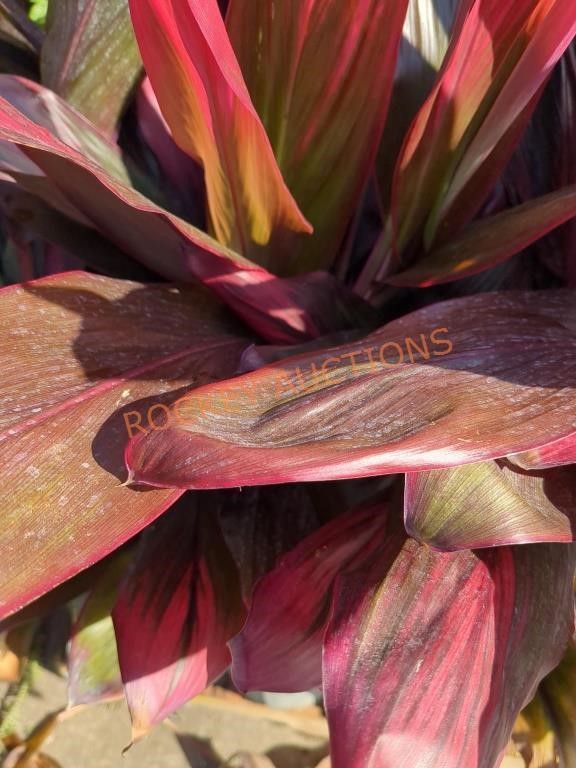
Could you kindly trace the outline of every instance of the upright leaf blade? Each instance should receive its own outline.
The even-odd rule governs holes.
[[[397,165],[394,198],[394,217],[397,228],[396,245],[400,250],[425,227],[425,241],[430,245],[440,234],[443,240],[467,222],[479,207],[510,155],[535,106],[535,98],[554,65],[572,39],[576,30],[576,14],[573,7],[559,0],[523,0],[505,5],[495,0],[470,0],[459,14],[448,53],[437,84],[413,123]]]
[[[298,3],[287,0],[253,0],[248,3],[232,0],[225,20],[255,105],[267,129],[281,170],[301,209],[314,227],[314,238],[271,243],[270,251],[282,246],[289,261],[281,270],[294,272],[329,266],[334,258],[353,216],[372,168],[387,114],[407,0],[332,0],[308,0]]]
[[[42,47],[41,58],[42,83],[60,95],[93,122],[108,132],[113,133],[122,110],[141,69],[141,63],[131,24],[127,0],[108,0],[104,2],[91,0],[59,0],[49,4],[45,39]]]
[[[130,5],[134,27],[146,69],[164,115],[179,146],[201,162],[204,167],[210,219],[214,233],[219,241],[249,256],[253,251],[253,243],[265,245],[276,227],[306,232],[312,231],[286,186],[276,163],[267,135],[253,106],[226,31],[216,0],[131,0]]]
[[[449,37],[459,0],[409,0],[400,44],[391,100],[393,107],[389,112],[379,152],[376,168],[384,210],[388,211],[390,194],[395,162],[401,150],[404,138],[414,118],[432,89],[448,47]]]
[[[387,278],[389,284],[401,286],[424,286],[435,285],[476,274],[501,262],[521,251],[546,234],[576,216],[576,184],[557,191],[475,222],[463,232],[418,261],[413,267]]]

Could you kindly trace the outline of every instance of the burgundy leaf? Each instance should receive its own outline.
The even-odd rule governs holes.
[[[173,189],[173,202],[176,213],[202,229],[205,222],[205,190],[201,166],[178,147],[162,114],[148,78],[145,78],[137,92],[136,102],[139,132],[154,154],[163,174]]]
[[[216,492],[213,499],[210,493],[203,494],[203,509],[212,514],[213,508],[218,517],[224,537],[239,570],[245,604],[250,604],[254,584],[275,566],[279,558],[319,527],[324,521],[322,512],[314,502],[314,484],[289,484],[282,488],[262,486],[243,489],[232,489]],[[323,483],[317,491],[332,501],[330,490]],[[286,524],[288,518],[291,524]]]
[[[573,433],[576,428],[576,307],[573,293],[567,290],[538,293],[508,292],[478,295],[436,304],[393,322],[358,342],[289,358],[238,378],[197,390],[185,400],[172,424],[165,431],[136,436],[127,447],[126,459],[133,480],[161,487],[208,488],[373,476],[388,473],[458,466],[536,448]],[[538,365],[533,364],[538,349]]]
[[[258,582],[253,593],[247,620],[241,632],[231,642],[233,680],[240,690],[256,690],[294,692],[306,690],[321,684],[321,667],[322,641],[329,614],[331,588],[336,575],[359,556],[365,557],[379,540],[386,524],[386,507],[380,502],[340,516],[305,539],[295,548],[279,560],[278,564]]]
[[[326,635],[324,654],[324,694],[331,735],[332,768],[437,768],[496,768],[518,713],[534,694],[538,682],[559,662],[573,630],[573,604],[572,581],[576,556],[574,545],[547,544],[496,548],[479,555],[469,551],[442,555],[410,539],[402,543],[401,533],[384,539],[376,557],[353,573],[339,577],[334,591],[332,619]]]

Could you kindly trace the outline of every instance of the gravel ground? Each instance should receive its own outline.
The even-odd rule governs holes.
[[[327,752],[327,723],[315,709],[283,711],[270,709],[264,705],[248,701],[234,694],[216,689],[184,706],[173,718],[154,728],[146,738],[135,745],[123,756],[121,751],[130,742],[130,724],[125,704],[119,702],[92,706],[59,723],[54,733],[42,748],[42,752],[57,761],[62,768],[208,768],[249,764],[229,759],[238,752],[266,754],[275,768],[314,768]],[[33,689],[19,710],[18,725],[21,736],[26,736],[48,714],[64,706],[66,701],[66,680],[42,669],[36,673]]]

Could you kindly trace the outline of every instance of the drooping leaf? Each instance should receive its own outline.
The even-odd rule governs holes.
[[[337,579],[333,601],[333,613],[324,644],[324,694],[331,735],[331,752],[333,768],[436,768],[496,768],[520,709],[530,700],[540,679],[558,663],[573,631],[572,579],[576,553],[573,545],[547,545],[494,548],[481,554],[468,551],[443,554],[398,535],[387,537],[370,563]]]
[[[179,146],[201,162],[204,168],[211,226],[218,240],[246,255],[251,255],[254,250],[252,243],[265,245],[276,228],[307,232],[312,231],[285,184],[277,165],[269,140],[252,103],[224,25],[216,0],[130,0],[132,20],[146,69],[164,115]]]
[[[57,139],[0,97],[0,138],[22,150],[53,184],[55,198],[62,197],[67,204],[119,247],[135,257],[143,264],[167,279],[184,281],[197,280],[206,284],[267,340],[282,343],[300,341],[319,335],[318,328],[284,282],[264,269],[220,245],[209,236],[158,206],[89,158]],[[12,167],[9,174],[28,191],[37,193],[37,182],[30,186],[30,173]],[[46,201],[44,181],[41,194]]]
[[[134,565],[133,571],[122,587],[113,614],[122,677],[132,718],[133,734],[137,738],[188,700],[200,693],[230,665],[230,656],[227,643],[241,627],[245,614],[237,571],[215,519],[202,514],[197,497],[186,495],[153,527],[147,531],[143,548]]]
[[[397,178],[394,194],[394,220],[396,224],[396,248],[401,249],[424,227],[424,240],[428,245],[440,238],[444,241],[467,222],[481,205],[511,154],[536,104],[536,98],[553,67],[571,41],[576,30],[576,13],[574,7],[559,0],[525,0],[504,4],[496,0],[472,0],[460,9],[454,28],[451,44],[436,86],[412,124],[396,169]]]
[[[288,262],[277,267],[285,274],[329,266],[341,244],[371,171],[387,114],[398,48],[408,0],[362,0],[355,2],[314,0],[298,3],[287,0],[253,0],[249,3],[231,0],[226,20],[228,30],[255,105],[266,127],[281,170],[302,211],[314,227],[314,237],[270,243],[270,252],[282,247]]]
[[[182,387],[232,374],[246,342],[232,333],[233,321],[205,292],[189,287],[138,284],[79,273],[69,273],[2,290],[0,309],[0,355],[3,383],[0,398],[0,460],[4,469],[0,496],[5,519],[0,538],[1,617],[7,616],[111,552],[168,508],[180,495],[179,491],[139,492],[119,485],[126,478],[122,453],[129,433],[128,424],[147,428],[152,405],[169,397],[175,399]]]
[[[140,72],[141,63],[131,23],[127,0],[108,0],[97,2],[90,0],[58,0],[50,3],[46,26],[46,36],[42,46],[41,59],[42,83],[60,95],[89,119],[109,133],[114,132],[120,114]]]
[[[43,128],[65,145],[72,148],[102,168],[116,180],[127,186],[132,186],[131,173],[124,163],[119,147],[79,113],[53,92],[29,80],[9,75],[0,75],[0,97],[6,100],[31,122],[31,129]],[[21,185],[63,213],[84,224],[90,224],[89,220],[55,187],[36,164],[20,149],[12,143],[2,142],[0,146],[0,169],[19,180]]]
[[[123,695],[123,690],[118,659],[114,629],[110,613],[115,603],[119,586],[133,555],[133,551],[124,551],[111,559],[105,572],[86,597],[72,631],[68,663],[68,703],[70,707],[118,698]]]
[[[507,259],[576,215],[576,185],[572,185],[514,208],[508,209],[474,223],[461,234],[437,249],[432,249],[431,253],[407,270],[386,279],[390,284],[400,286],[424,286],[435,285],[478,273]]]
[[[406,477],[405,506],[405,522],[408,533],[417,539],[441,550],[471,549],[514,544],[545,542],[570,542],[576,540],[576,465],[567,467],[529,472],[516,467],[509,462],[501,460],[427,472],[408,473]]]
[[[382,503],[374,503],[366,507],[340,516],[306,538],[296,547],[279,560],[275,568],[265,575],[256,585],[247,618],[242,630],[230,643],[232,655],[232,674],[235,685],[241,690],[258,690],[288,692],[307,690],[321,684],[322,677],[321,660],[323,635],[328,621],[331,590],[336,575],[357,558],[366,556],[385,528],[387,510]]]
[[[569,464],[576,464],[576,432],[562,439],[541,447],[519,454],[513,454],[508,458],[520,467],[527,469],[542,469]]]
[[[197,390],[182,404],[178,420],[164,431],[135,437],[127,447],[126,460],[134,480],[162,487],[207,488],[358,477],[458,466],[535,448],[573,433],[576,426],[576,306],[573,291],[540,291],[537,304],[531,292],[510,292],[478,295],[436,304],[401,318],[359,341],[286,359],[237,378]],[[538,350],[538,366],[534,366],[534,350]]]

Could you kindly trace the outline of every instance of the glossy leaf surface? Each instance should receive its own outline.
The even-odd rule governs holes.
[[[497,0],[471,0],[460,7],[452,35],[452,41],[436,86],[413,122],[396,169],[397,180],[394,195],[394,217],[397,228],[396,246],[401,249],[424,227],[424,241],[429,245],[439,236],[444,240],[464,225],[478,209],[509,158],[535,106],[535,97],[576,31],[576,13],[573,7],[559,0],[524,0],[512,3],[502,3]]]
[[[287,262],[278,267],[285,273],[329,266],[342,241],[370,174],[386,118],[407,0],[332,0],[309,0],[299,3],[288,0],[231,0],[226,20],[228,30],[256,108],[262,117],[283,174],[302,211],[314,226],[314,237],[271,243],[271,252],[283,247]]]
[[[358,342],[289,358],[230,381],[198,390],[182,403],[178,419],[163,432],[133,438],[125,456],[134,480],[163,487],[206,488],[359,477],[468,464],[534,448],[573,433],[576,423],[576,318],[572,291],[540,292],[537,304],[530,292],[491,293],[436,304],[393,322]],[[535,348],[539,350],[538,366],[533,365]]]
[[[22,150],[52,183],[57,201],[61,197],[104,235],[147,267],[168,279],[187,281],[197,280],[207,285],[266,339],[284,343],[316,336],[319,330],[285,283],[264,269],[228,250],[204,233],[158,206],[89,157],[65,144],[5,100],[0,98],[0,138]],[[30,187],[30,172],[23,173],[19,168],[10,168],[10,175],[32,193],[37,192],[37,183]],[[47,196],[42,185],[43,199]]]

